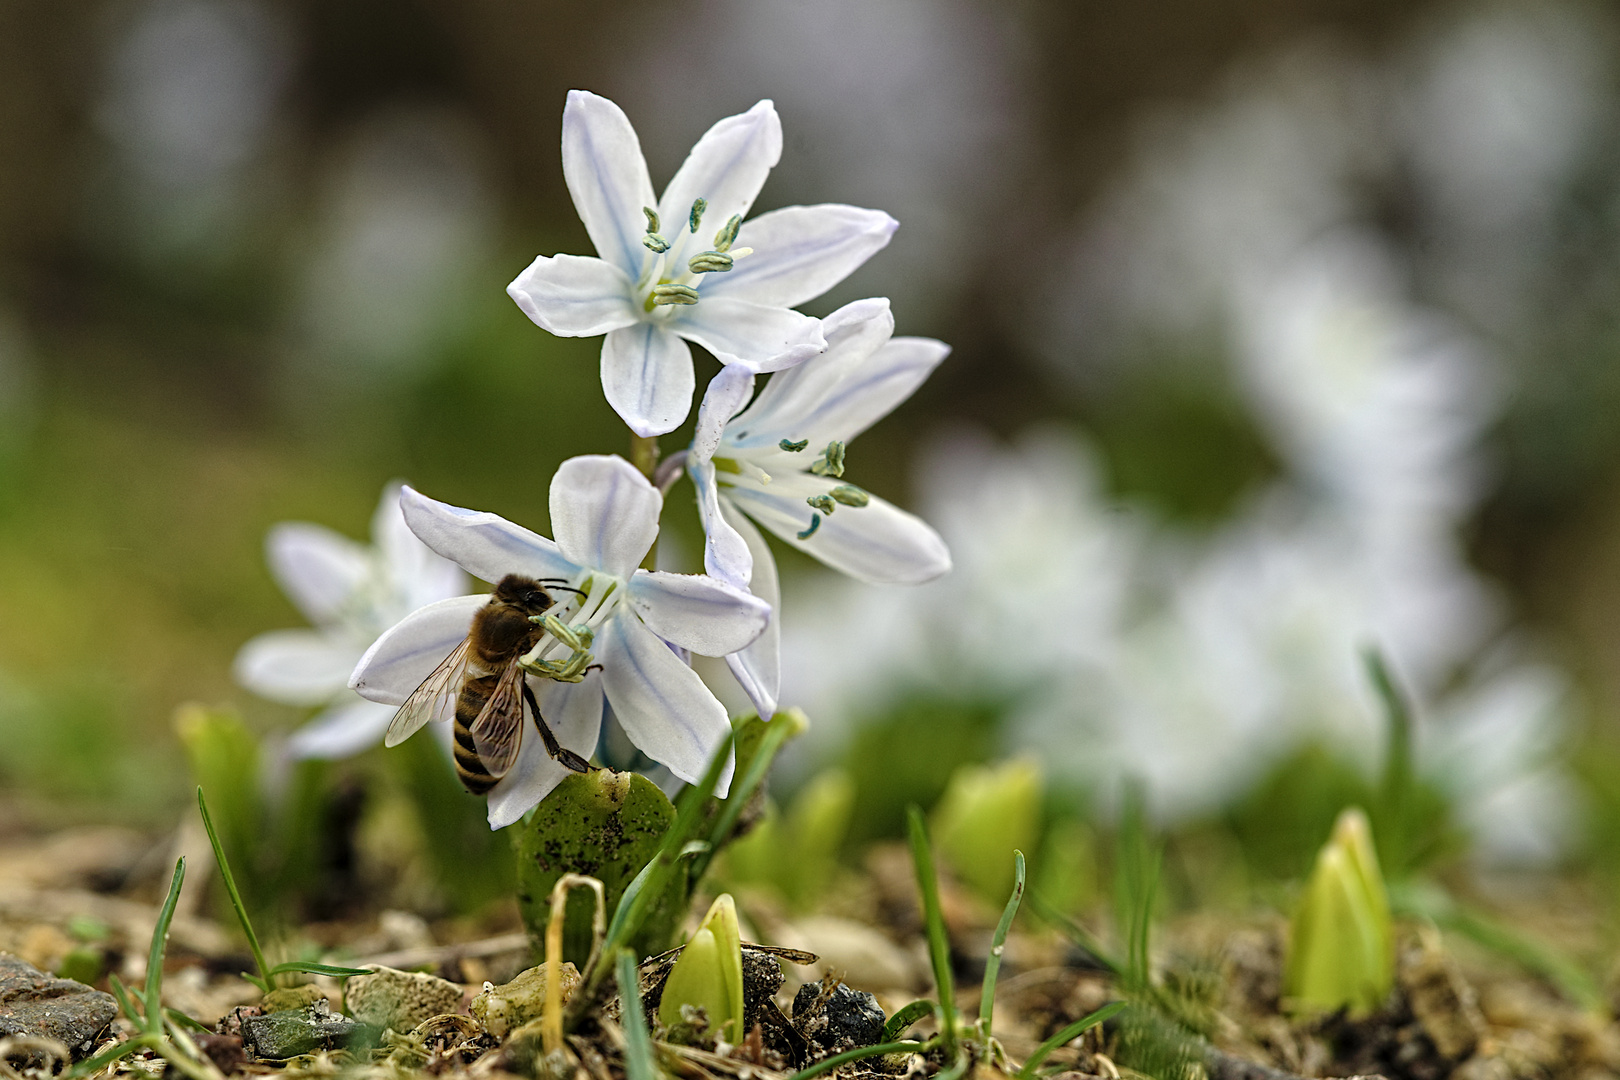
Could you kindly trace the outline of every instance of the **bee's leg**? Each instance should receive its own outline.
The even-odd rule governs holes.
[[[583,773],[589,771],[592,767],[588,761],[573,751],[561,746],[544,719],[530,688],[525,678],[522,685],[522,692],[532,712],[544,745],[551,757],[572,771]]]

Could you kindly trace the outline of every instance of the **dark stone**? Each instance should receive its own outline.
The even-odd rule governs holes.
[[[191,1035],[198,1048],[223,1072],[228,1073],[236,1071],[247,1063],[244,1041],[240,1035],[225,1035],[214,1033],[195,1033]]]
[[[840,982],[829,984],[825,981],[818,983],[807,983],[800,987],[793,1001],[793,1024],[811,1045],[825,1054],[878,1044],[882,1039],[886,1016],[872,994],[855,990]]]
[[[747,1032],[765,1019],[761,1012],[767,1002],[774,1002],[775,995],[782,987],[784,980],[781,964],[773,955],[745,947],[741,951],[743,978],[743,1031]]]
[[[240,1020],[244,1041],[260,1059],[281,1060],[312,1052],[369,1044],[375,1035],[374,1030],[343,1015],[332,1013],[324,998],[302,1009],[280,1011]]]
[[[55,978],[36,969],[11,954],[0,953],[0,1038],[22,1035],[54,1039],[66,1045],[75,1061],[87,1056],[104,1037],[117,1013],[116,1003],[110,995],[72,980]]]

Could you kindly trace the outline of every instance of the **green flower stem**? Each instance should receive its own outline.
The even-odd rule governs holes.
[[[630,462],[636,468],[652,483],[656,484],[655,475],[660,458],[657,436],[645,437],[632,432],[630,444]],[[655,534],[653,542],[641,564],[641,569],[656,570],[658,542]]]

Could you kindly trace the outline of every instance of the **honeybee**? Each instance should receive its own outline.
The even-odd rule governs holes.
[[[453,761],[463,787],[477,796],[489,792],[510,770],[518,758],[524,727],[524,702],[528,705],[550,757],[575,772],[587,772],[591,765],[578,754],[560,745],[543,717],[518,660],[534,646],[545,630],[530,618],[544,614],[555,602],[546,588],[577,592],[554,579],[539,580],[509,573],[496,586],[488,603],[476,610],[468,634],[403,703],[387,729],[385,746],[398,745],[430,720],[453,719]]]

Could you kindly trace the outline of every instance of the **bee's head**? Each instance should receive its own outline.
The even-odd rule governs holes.
[[[520,575],[508,574],[495,586],[494,595],[497,600],[519,607],[529,614],[536,615],[543,613],[554,604],[553,598],[536,580]]]

